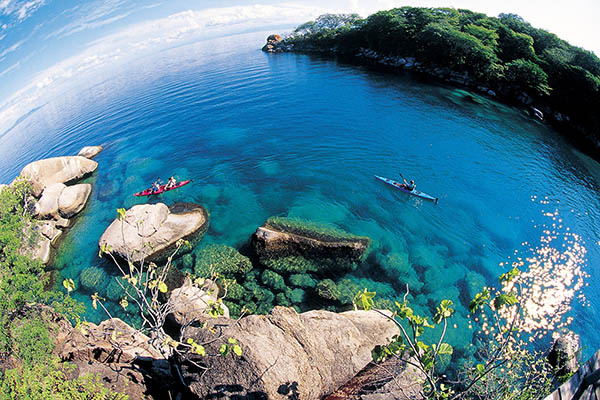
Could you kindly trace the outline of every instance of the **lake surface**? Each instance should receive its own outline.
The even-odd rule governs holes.
[[[77,280],[82,269],[97,265],[114,274],[116,268],[98,258],[97,240],[115,217],[117,208],[148,202],[192,201],[204,205],[210,213],[210,227],[201,244],[220,243],[240,248],[269,216],[289,216],[327,223],[373,240],[372,255],[349,278],[389,299],[403,295],[393,271],[385,271],[385,259],[407,259],[414,286],[411,290],[416,310],[424,312],[445,297],[458,304],[448,342],[468,348],[473,336],[466,310],[473,286],[497,284],[497,277],[515,262],[529,271],[531,305],[551,316],[541,324],[542,332],[572,318],[571,328],[582,336],[587,356],[600,346],[600,338],[596,333],[600,307],[600,165],[572,148],[553,131],[516,110],[484,99],[473,101],[460,90],[421,83],[404,74],[392,74],[303,55],[287,54],[268,55],[259,50],[268,34],[260,32],[202,42],[166,51],[70,85],[61,95],[36,108],[0,138],[0,182],[9,182],[26,163],[45,157],[77,154],[82,146],[102,144],[105,150],[95,158],[100,168],[89,180],[94,184],[90,202],[61,245],[54,267],[60,270],[59,283],[65,276]],[[404,194],[374,179],[375,174],[399,180],[399,173],[417,182],[417,188],[440,198],[438,205]],[[152,199],[131,196],[149,186],[158,175],[166,180],[171,174],[194,183]],[[97,321],[106,317],[90,307],[89,293],[80,291],[75,295],[88,304],[87,320]]]

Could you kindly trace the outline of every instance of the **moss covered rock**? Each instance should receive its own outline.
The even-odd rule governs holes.
[[[227,289],[226,299],[239,301],[247,298],[248,294],[248,291],[241,285],[237,283],[234,284],[229,286]]]
[[[79,277],[80,285],[85,289],[89,291],[98,292],[102,292],[108,284],[108,277],[104,270],[100,268],[96,267],[88,267],[90,268],[83,269]]]
[[[263,284],[277,291],[284,291],[286,288],[285,282],[282,276],[275,272],[270,270],[264,270],[261,276],[261,280]]]
[[[301,288],[305,289],[310,288],[314,288],[318,282],[308,274],[293,274],[288,277],[288,283],[292,286]]]
[[[196,259],[194,267],[194,271],[197,276],[208,278],[215,274],[219,274],[228,277],[242,276],[252,269],[252,265],[249,259],[241,254],[233,247],[224,245],[209,245],[202,248],[196,254]]]
[[[305,292],[304,290],[299,288],[294,288],[296,289],[290,289],[286,291],[286,295],[289,299],[291,303],[297,305],[302,304],[305,300]]]
[[[370,238],[357,236],[327,225],[287,218],[274,217],[267,220],[265,224],[257,229],[253,237],[253,245],[261,263],[269,268],[286,275],[310,272],[323,276],[337,276],[353,270],[365,257],[370,244]]]
[[[324,279],[317,284],[316,288],[316,292],[318,296],[322,298],[327,300],[338,301],[341,294],[336,284],[333,280],[329,279]]]
[[[275,303],[278,305],[286,307],[290,306],[290,302],[289,300],[284,293],[278,293],[275,298]]]

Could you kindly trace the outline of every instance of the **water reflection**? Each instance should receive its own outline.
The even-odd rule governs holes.
[[[526,242],[522,244],[524,250],[518,251],[500,266],[517,267],[521,272],[517,279],[503,286],[502,291],[508,293],[517,288],[519,294],[518,299],[522,307],[523,320],[520,325],[521,331],[529,334],[531,341],[541,338],[549,332],[565,327],[573,321],[573,316],[564,317],[572,309],[572,301],[576,298],[585,304],[585,297],[581,290],[589,276],[584,269],[587,251],[581,236],[572,232],[569,227],[564,226],[557,209],[551,212],[541,211],[548,222],[540,227],[542,233],[536,246]],[[501,308],[498,312],[501,318],[511,321],[517,309]],[[551,203],[546,198],[539,200],[533,195],[531,200],[545,206]]]

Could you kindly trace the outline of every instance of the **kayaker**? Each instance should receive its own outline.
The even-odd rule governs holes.
[[[169,189],[175,186],[176,184],[176,179],[172,176],[171,176],[168,181],[166,185],[166,188]]]
[[[153,192],[156,192],[160,190],[160,178],[157,178],[155,182],[153,183],[151,189],[152,187]]]
[[[407,182],[406,179],[403,178],[404,183],[402,185],[404,188],[412,192],[416,187],[414,180],[410,180],[410,182]]]

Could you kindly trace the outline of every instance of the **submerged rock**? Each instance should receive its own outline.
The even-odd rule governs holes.
[[[269,268],[282,274],[299,274],[311,272],[321,275],[339,275],[355,269],[356,265],[363,260],[369,247],[370,239],[365,237],[356,236],[334,228],[309,222],[283,218],[270,218],[263,226],[259,227],[253,236],[253,245],[261,263]]]
[[[106,245],[111,253],[125,259],[129,258],[134,262],[164,259],[174,247],[179,239],[194,239],[205,232],[208,226],[208,214],[202,206],[191,203],[179,203],[169,207],[162,203],[137,205],[127,210],[123,219],[116,218],[102,235],[99,242],[100,247]]]
[[[202,364],[210,363],[207,370],[201,374],[190,362],[182,361],[182,376],[194,394],[200,398],[292,398],[308,400],[321,398],[346,382],[371,361],[371,351],[376,344],[386,344],[388,338],[397,333],[397,329],[393,322],[374,311],[352,311],[339,314],[320,310],[299,314],[290,308],[277,307],[268,315],[252,315],[237,321],[219,319],[212,322],[220,328],[212,333],[210,329],[189,328],[185,335],[191,337],[198,343],[208,343],[218,335],[235,338],[242,348],[242,357],[216,357],[209,360],[201,356],[191,356],[192,361]],[[215,353],[220,343],[207,344],[207,352]]]
[[[90,159],[94,158],[97,154],[103,150],[102,146],[86,146],[82,148],[78,154],[78,156],[81,156]]]
[[[97,169],[97,163],[84,157],[78,156],[65,156],[39,160],[26,165],[21,171],[20,176],[28,179],[31,183],[32,192],[37,198],[49,186],[56,183],[68,183],[79,179],[93,172]]]

